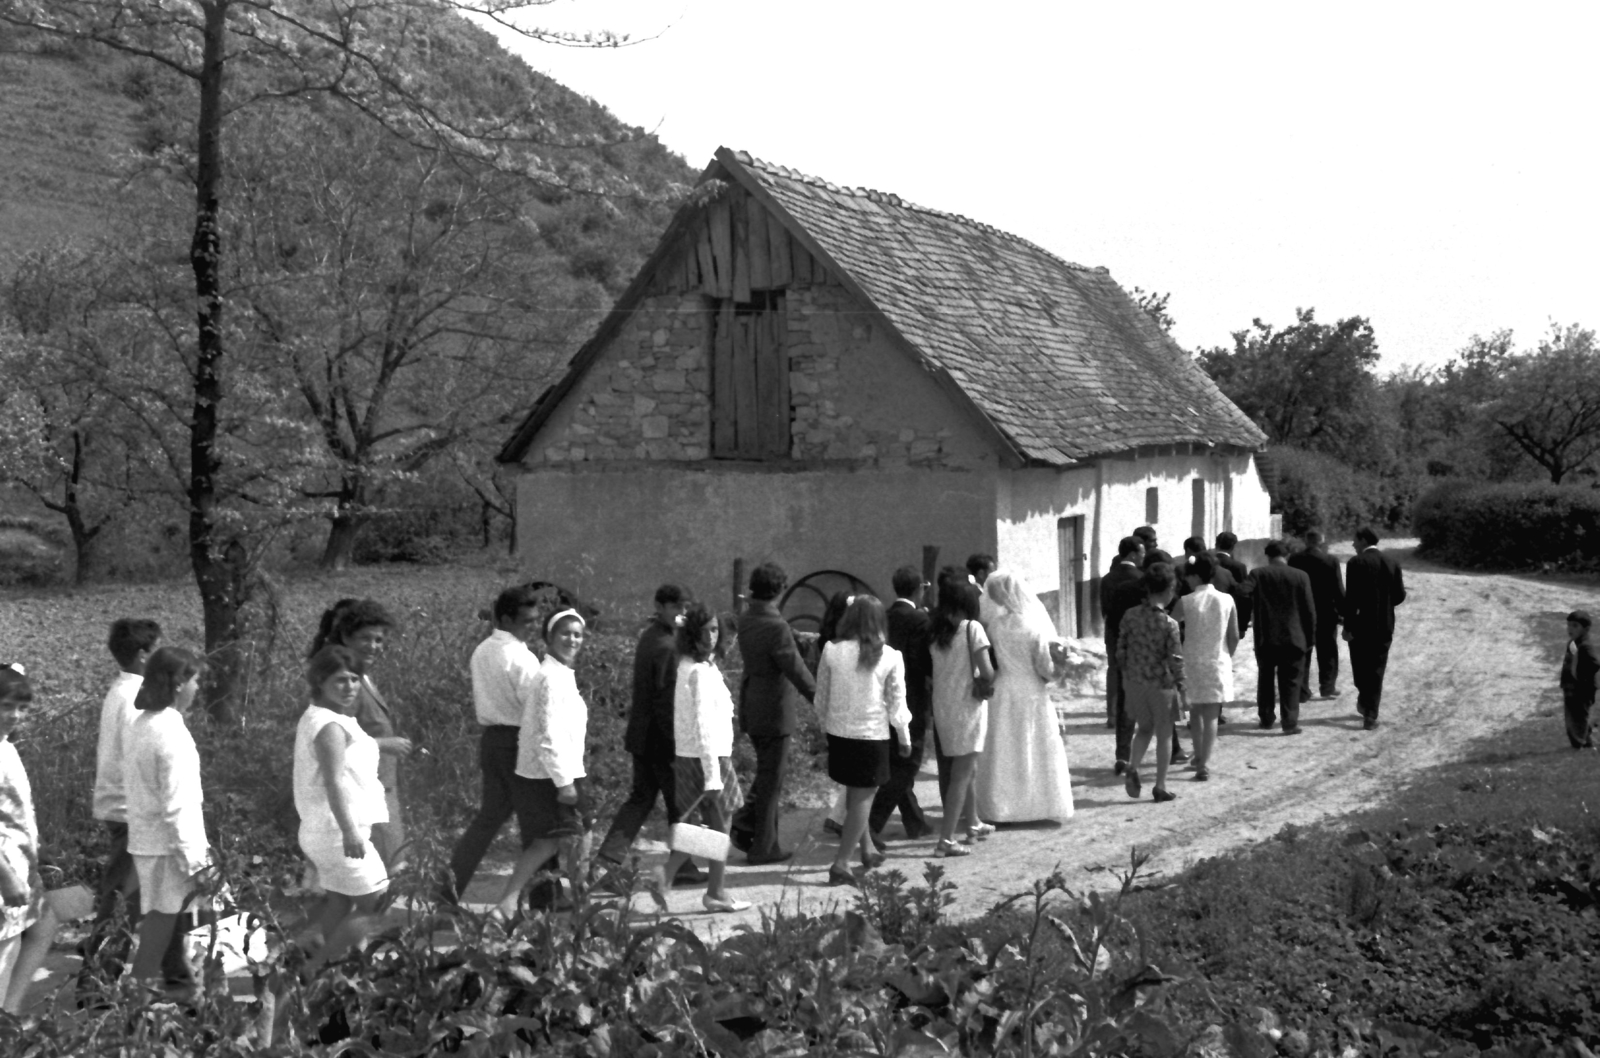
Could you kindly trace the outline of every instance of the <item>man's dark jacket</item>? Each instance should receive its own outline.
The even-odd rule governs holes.
[[[931,682],[932,674],[931,645],[931,618],[926,610],[916,607],[907,601],[898,599],[887,609],[887,644],[903,654],[908,708],[914,718],[925,717],[931,707]]]
[[[799,654],[790,626],[771,601],[752,600],[738,621],[738,640],[744,671],[739,703],[740,724],[746,733],[753,736],[793,735],[797,724],[792,697],[784,694],[784,682],[790,682],[809,702],[814,696],[814,678]]]
[[[1307,549],[1289,557],[1287,561],[1290,566],[1306,573],[1311,581],[1319,626],[1329,627],[1340,619],[1344,609],[1344,593],[1338,560],[1334,558],[1321,546]]]
[[[1406,596],[1400,565],[1376,547],[1368,547],[1348,561],[1346,569],[1345,604],[1344,608],[1346,629],[1353,640],[1392,641],[1394,626],[1394,608],[1405,600]]]
[[[624,747],[629,753],[671,758],[675,753],[674,704],[678,653],[676,649],[674,627],[656,616],[640,636],[634,659],[632,697],[624,739]]]
[[[1304,652],[1315,643],[1317,619],[1310,578],[1303,572],[1288,566],[1269,563],[1252,571],[1250,575],[1252,586],[1254,641],[1257,650],[1294,648]]]
[[[1140,603],[1145,596],[1142,571],[1138,566],[1119,561],[1102,578],[1100,585],[1101,611],[1104,619],[1105,635],[1108,657],[1114,658],[1115,647],[1119,638],[1120,622],[1127,611]]]
[[[1233,579],[1234,587],[1229,593],[1234,600],[1241,634],[1248,630],[1251,621],[1252,611],[1250,592],[1252,588],[1249,578],[1249,571],[1245,565],[1228,551],[1217,549],[1210,552],[1214,562],[1229,573]]]
[[[1560,677],[1560,687],[1567,696],[1583,702],[1593,702],[1595,698],[1597,674],[1600,670],[1600,662],[1589,635],[1585,635],[1576,641],[1576,648],[1574,652],[1564,654]]]

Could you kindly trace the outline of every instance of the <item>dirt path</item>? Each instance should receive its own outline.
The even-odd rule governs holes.
[[[1061,865],[1075,889],[1115,884],[1106,869],[1126,865],[1131,845],[1155,852],[1147,870],[1175,872],[1196,861],[1271,836],[1287,824],[1309,824],[1381,802],[1402,784],[1410,771],[1458,757],[1467,744],[1523,720],[1555,676],[1527,631],[1529,615],[1600,605],[1600,589],[1517,577],[1455,573],[1416,561],[1406,546],[1391,551],[1404,565],[1409,599],[1399,610],[1383,701],[1382,726],[1372,733],[1362,731],[1345,651],[1341,650],[1340,697],[1302,706],[1304,735],[1292,738],[1256,727],[1254,704],[1230,708],[1208,784],[1194,783],[1187,767],[1175,771],[1169,785],[1179,800],[1158,806],[1146,797],[1131,801],[1112,772],[1113,742],[1100,699],[1063,699],[1077,815],[1063,825],[1005,827],[966,858],[938,860],[959,888],[954,915],[976,914]],[[849,900],[852,891],[828,888],[824,882],[835,844],[820,831],[820,812],[795,813],[784,821],[783,845],[799,850],[786,871],[744,866],[735,853],[729,887],[757,908],[742,915],[709,916],[701,911],[698,891],[674,891],[669,908],[710,933],[757,918],[761,907],[818,908]],[[898,822],[890,823],[888,864],[917,882],[934,842],[897,840]],[[1248,636],[1237,653],[1237,693],[1253,700],[1256,671]],[[938,811],[937,785],[929,773],[917,784],[920,801]]]

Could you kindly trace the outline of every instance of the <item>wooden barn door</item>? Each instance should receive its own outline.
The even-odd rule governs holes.
[[[720,298],[712,319],[712,457],[759,460],[786,458],[790,447],[790,429],[788,360],[784,346],[784,294],[778,291],[755,291],[746,303]]]

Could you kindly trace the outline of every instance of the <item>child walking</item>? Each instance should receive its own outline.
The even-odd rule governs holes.
[[[1156,743],[1156,780],[1152,792],[1153,801],[1164,802],[1177,799],[1165,786],[1171,751],[1171,732],[1187,710],[1183,655],[1178,625],[1165,611],[1173,598],[1175,579],[1171,565],[1158,561],[1144,571],[1145,601],[1123,616],[1117,648],[1118,664],[1122,674],[1125,712],[1137,725],[1125,779],[1128,796],[1138,798],[1142,787],[1138,768],[1153,737]]]

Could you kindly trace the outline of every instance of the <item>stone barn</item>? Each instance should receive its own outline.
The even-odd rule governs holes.
[[[923,563],[924,547],[938,547],[940,565],[985,550],[1028,579],[1069,637],[1096,633],[1097,579],[1113,560],[1118,539],[1148,522],[1174,552],[1184,537],[1230,530],[1245,540],[1269,535],[1272,515],[1255,463],[1264,436],[1103,269],[1071,264],[1016,236],[874,190],[847,189],[722,148],[638,275],[556,385],[542,394],[499,458],[517,467],[517,535],[527,569],[620,613],[643,612],[657,583],[677,580],[718,605],[728,603],[735,565],[777,560],[795,581],[821,570],[850,574],[887,597],[893,568]]]

